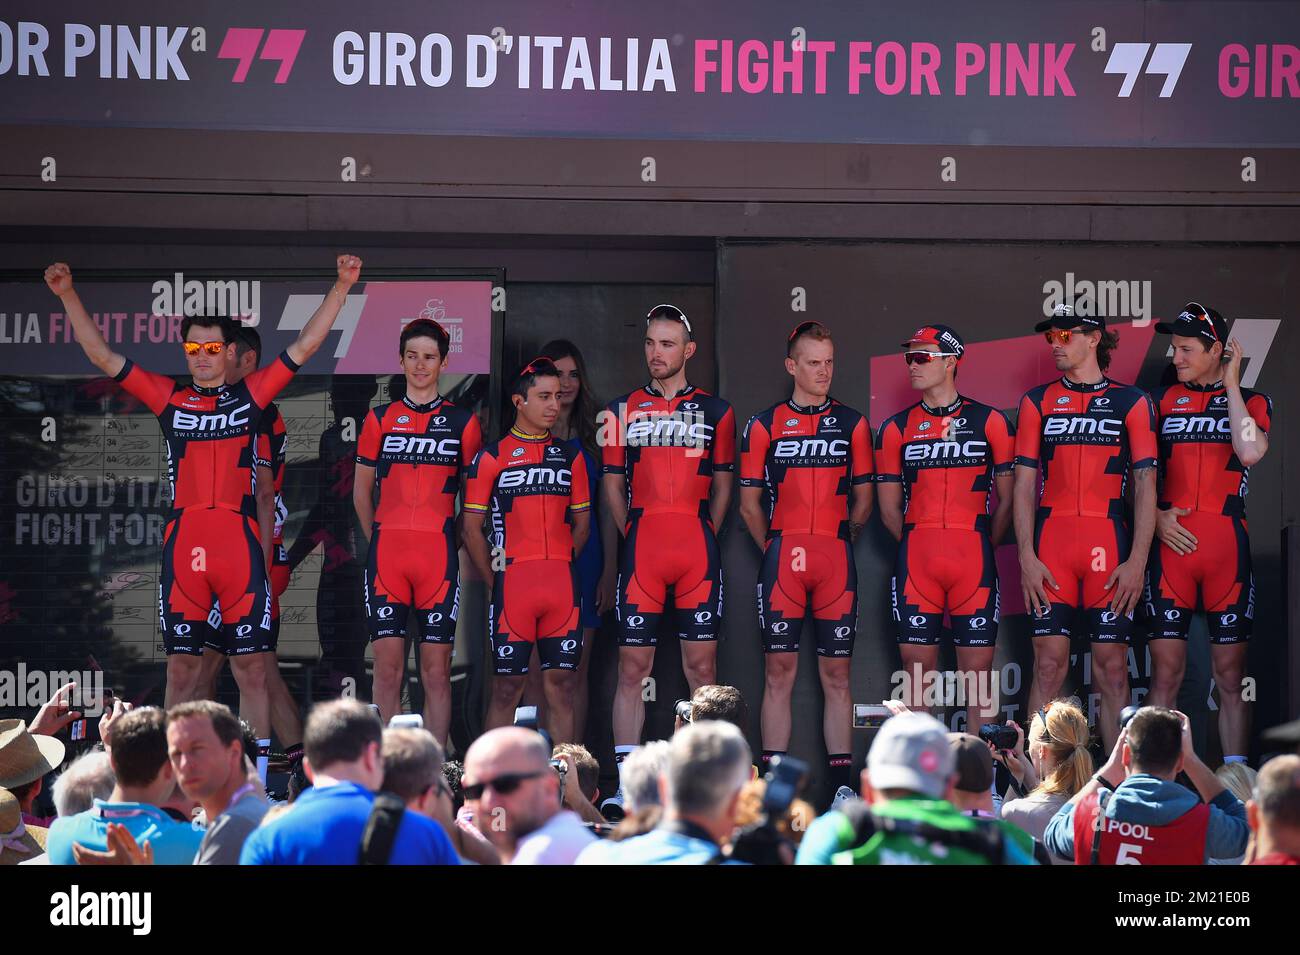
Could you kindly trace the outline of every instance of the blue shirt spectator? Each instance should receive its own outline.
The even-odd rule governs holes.
[[[656,828],[650,832],[615,843],[605,842],[596,843],[584,851],[575,862],[580,865],[707,865],[720,855],[720,849],[711,841],[678,828]],[[744,864],[727,860],[725,864]]]
[[[152,847],[155,865],[189,865],[193,863],[205,831],[202,827],[186,822],[177,821],[156,806],[135,802],[112,802],[96,799],[91,810],[57,819],[50,828],[47,843],[50,864],[75,865],[73,843],[102,852],[107,850],[107,827],[110,822],[124,826],[141,846],[147,841]]]
[[[374,794],[357,783],[344,781],[321,788],[311,788],[304,792],[287,812],[275,818],[252,833],[245,842],[239,860],[241,865],[353,865],[357,863],[362,836],[373,805]],[[407,810],[403,815],[390,856],[390,865],[455,865],[460,863],[448,837],[436,822]]]
[[[1200,801],[1197,795],[1179,784],[1145,773],[1133,773],[1117,786],[1103,810],[1105,817],[1138,825],[1157,826],[1168,825],[1195,807]],[[1232,858],[1244,854],[1250,833],[1244,805],[1230,792],[1224,789],[1209,801],[1210,816],[1206,833],[1206,858]],[[1049,822],[1044,833],[1044,843],[1051,852],[1065,858],[1074,858],[1074,803],[1066,803]]]

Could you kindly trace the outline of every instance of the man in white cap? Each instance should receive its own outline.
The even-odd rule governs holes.
[[[799,848],[795,864],[1020,864],[1033,865],[1035,861],[992,823],[960,813],[949,799],[957,776],[946,727],[932,716],[906,712],[887,719],[873,742],[861,778],[863,800],[850,800],[819,818],[810,827]]]

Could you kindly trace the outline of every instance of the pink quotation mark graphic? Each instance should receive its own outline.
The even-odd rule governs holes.
[[[218,59],[233,59],[239,62],[232,79],[235,84],[244,82],[263,35],[266,34],[266,41],[257,59],[277,61],[281,64],[273,81],[277,84],[284,84],[287,80],[306,34],[306,30],[273,29],[268,32],[260,28],[232,28],[227,31],[218,54]]]

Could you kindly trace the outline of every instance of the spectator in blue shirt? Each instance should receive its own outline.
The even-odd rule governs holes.
[[[169,759],[163,711],[155,706],[129,711],[112,722],[110,759],[116,778],[116,784],[108,800],[95,799],[92,809],[56,820],[49,832],[47,847],[50,864],[76,865],[73,849],[74,843],[102,853],[108,849],[107,831],[110,823],[122,824],[138,843],[151,845],[154,864],[191,865],[205,833],[201,827],[174,819],[159,807],[168,801],[176,789],[176,780]]]
[[[305,771],[313,783],[288,810],[257,829],[245,841],[240,857],[241,865],[357,865],[362,837],[384,774],[382,749],[383,727],[373,710],[356,700],[339,699],[317,705],[309,715],[304,731]],[[436,822],[408,810],[403,812],[388,861],[394,865],[460,864],[447,835]]]
[[[676,733],[671,741],[667,769],[660,782],[664,806],[664,820],[651,832],[616,843],[597,843],[585,850],[576,862],[580,864],[647,865],[683,864],[692,865],[715,863],[722,860],[722,847],[732,836],[741,791],[751,777],[751,752],[740,729],[729,723],[711,720],[690,724]]]
[[[1189,864],[1181,857],[1190,851],[1204,865],[1207,858],[1232,858],[1245,853],[1249,834],[1245,807],[1202,762],[1193,749],[1188,719],[1184,714],[1161,707],[1143,707],[1120,734],[1107,764],[1049,821],[1043,839],[1050,852],[1089,865],[1094,854],[1075,844],[1075,815],[1079,804],[1095,805],[1102,817],[1100,838],[1107,849],[1096,854],[1099,863],[1134,864]],[[1189,825],[1193,817],[1188,817],[1203,801],[1209,805],[1203,825]],[[1199,796],[1173,781],[1183,771],[1198,790]],[[1186,841],[1192,833],[1204,842],[1202,846],[1189,846]]]

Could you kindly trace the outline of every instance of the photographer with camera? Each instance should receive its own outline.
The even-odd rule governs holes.
[[[999,817],[1018,826],[1042,844],[1047,825],[1058,810],[1090,780],[1095,769],[1089,747],[1090,731],[1087,719],[1076,700],[1053,700],[1034,715],[1029,725],[1028,759],[1024,755],[1020,728],[1014,723],[1007,724],[1016,730],[1017,741],[1010,752],[989,744],[993,759],[1003,762],[1026,793],[1002,803]],[[1054,864],[1073,865],[1073,858],[1054,857]]]
[[[707,720],[718,720],[728,722],[740,729],[742,733],[747,731],[749,719],[748,705],[738,689],[727,685],[709,684],[697,688],[690,700],[680,700],[676,702],[674,732],[691,723]]]
[[[946,727],[931,716],[903,711],[885,720],[872,743],[861,779],[862,800],[850,799],[813,822],[800,845],[795,864],[837,864],[878,865],[907,864],[979,865],[1000,864],[1032,865],[1035,861],[994,823],[962,814],[950,800],[957,777]]]
[[[736,864],[739,860],[725,858],[722,848],[732,836],[740,794],[751,773],[751,751],[738,727],[719,720],[707,720],[681,728],[670,742],[667,771],[659,778],[664,807],[663,819],[653,831],[615,843],[602,843],[584,853],[578,864],[639,865],[686,864]]]
[[[1074,858],[1076,864],[1204,865],[1208,857],[1230,858],[1244,854],[1249,836],[1245,807],[1194,753],[1187,716],[1163,707],[1143,707],[1124,725],[1110,757],[1097,774],[1057,812],[1046,828],[1044,842],[1055,855]],[[1186,772],[1201,798],[1174,781],[1180,772]]]
[[[562,782],[547,740],[538,732],[517,725],[491,730],[477,738],[466,753],[462,789],[479,829],[499,851],[503,862],[518,865],[570,865],[595,838],[576,813],[561,807]]]

